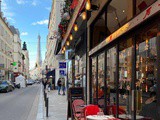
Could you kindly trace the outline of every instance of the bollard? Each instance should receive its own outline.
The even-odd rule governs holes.
[[[49,98],[46,98],[46,117],[48,117],[48,108],[49,102]]]
[[[46,101],[46,92],[44,92],[44,101]]]
[[[47,93],[45,93],[45,107],[47,107]]]
[[[45,90],[44,92],[44,102],[45,100]]]

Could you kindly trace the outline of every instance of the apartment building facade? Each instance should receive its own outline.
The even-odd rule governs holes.
[[[50,80],[53,81],[54,86],[57,81],[58,81],[59,77],[61,77],[59,73],[60,73],[59,63],[63,57],[64,56],[58,55],[56,56],[54,53],[56,48],[56,44],[58,40],[58,26],[61,20],[62,16],[63,8],[64,4],[64,0],[54,0],[52,4],[52,6],[50,14],[48,27],[49,31],[47,38],[47,44],[46,46],[47,50],[45,60],[47,67],[48,70],[54,72],[55,77]],[[51,75],[47,74],[50,75],[47,77],[51,78],[49,77],[53,75]]]
[[[2,16],[2,12],[0,15],[0,79],[9,79],[9,80],[13,79],[13,76],[12,67],[14,67],[10,64],[13,62],[13,34],[10,28],[9,27],[8,23],[6,22],[6,18]]]

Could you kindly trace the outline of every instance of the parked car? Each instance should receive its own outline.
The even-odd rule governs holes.
[[[36,80],[35,83],[40,84],[40,80]]]
[[[34,84],[34,80],[30,79],[27,79],[29,80],[25,80],[27,81],[27,85],[31,85]]]
[[[2,80],[4,81],[0,81],[0,92],[6,92],[13,91],[14,90],[14,86],[8,81],[6,80]]]
[[[14,90],[15,88],[15,86],[13,82],[9,80],[5,80],[13,87]]]

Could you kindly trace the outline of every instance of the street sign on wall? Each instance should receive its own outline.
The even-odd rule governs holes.
[[[65,76],[66,76],[66,74],[65,70],[59,70],[59,74]]]
[[[66,62],[59,62],[59,68],[66,68]]]
[[[0,67],[3,68],[4,68],[4,64],[0,64]]]

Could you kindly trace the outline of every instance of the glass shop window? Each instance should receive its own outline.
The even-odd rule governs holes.
[[[106,13],[103,13],[94,24],[91,28],[92,33],[91,48],[93,48],[103,41],[104,39],[105,41],[105,37],[106,39],[108,32],[107,34],[106,20]]]
[[[112,0],[107,9],[107,30],[109,31],[106,31],[110,34],[117,30],[118,29],[133,17],[133,0]]]
[[[115,106],[116,104],[116,58],[117,54],[116,51],[116,47],[114,47],[110,49],[107,52],[106,61],[107,59],[107,68],[106,77],[107,75],[106,81],[107,85],[106,87],[107,93],[106,91],[107,95],[106,93],[107,109],[107,114],[110,115],[115,115],[115,111],[114,113],[112,108],[117,106]]]
[[[97,104],[97,86],[96,88],[97,84],[97,68],[96,57],[92,58],[92,102],[93,104]]]
[[[132,78],[131,80],[132,74],[132,48],[133,44],[132,42],[132,38],[128,39],[124,40],[126,41],[122,41],[120,42],[119,51],[119,87],[118,85],[119,89],[119,111],[118,111],[120,119],[125,113],[126,118],[130,116],[131,114],[131,110],[132,102],[131,104],[132,98],[131,86]]]
[[[136,107],[137,115],[140,115],[144,117],[148,117],[152,119],[157,120],[159,119],[158,114],[156,108],[156,102],[157,104],[156,98],[158,93],[156,92],[158,88],[157,87],[157,45],[156,46],[157,39],[157,35],[158,31],[157,26],[154,26],[154,27],[147,29],[144,31],[140,32],[137,36],[136,48],[137,52],[135,53],[137,53],[136,58],[137,56],[136,67],[136,103],[137,101]]]
[[[99,55],[98,58],[98,103],[99,107],[101,107],[104,111],[105,103],[104,105],[105,101],[104,96],[105,91],[103,90],[105,90],[104,81],[104,70],[105,66],[104,65],[105,54],[103,53]]]

